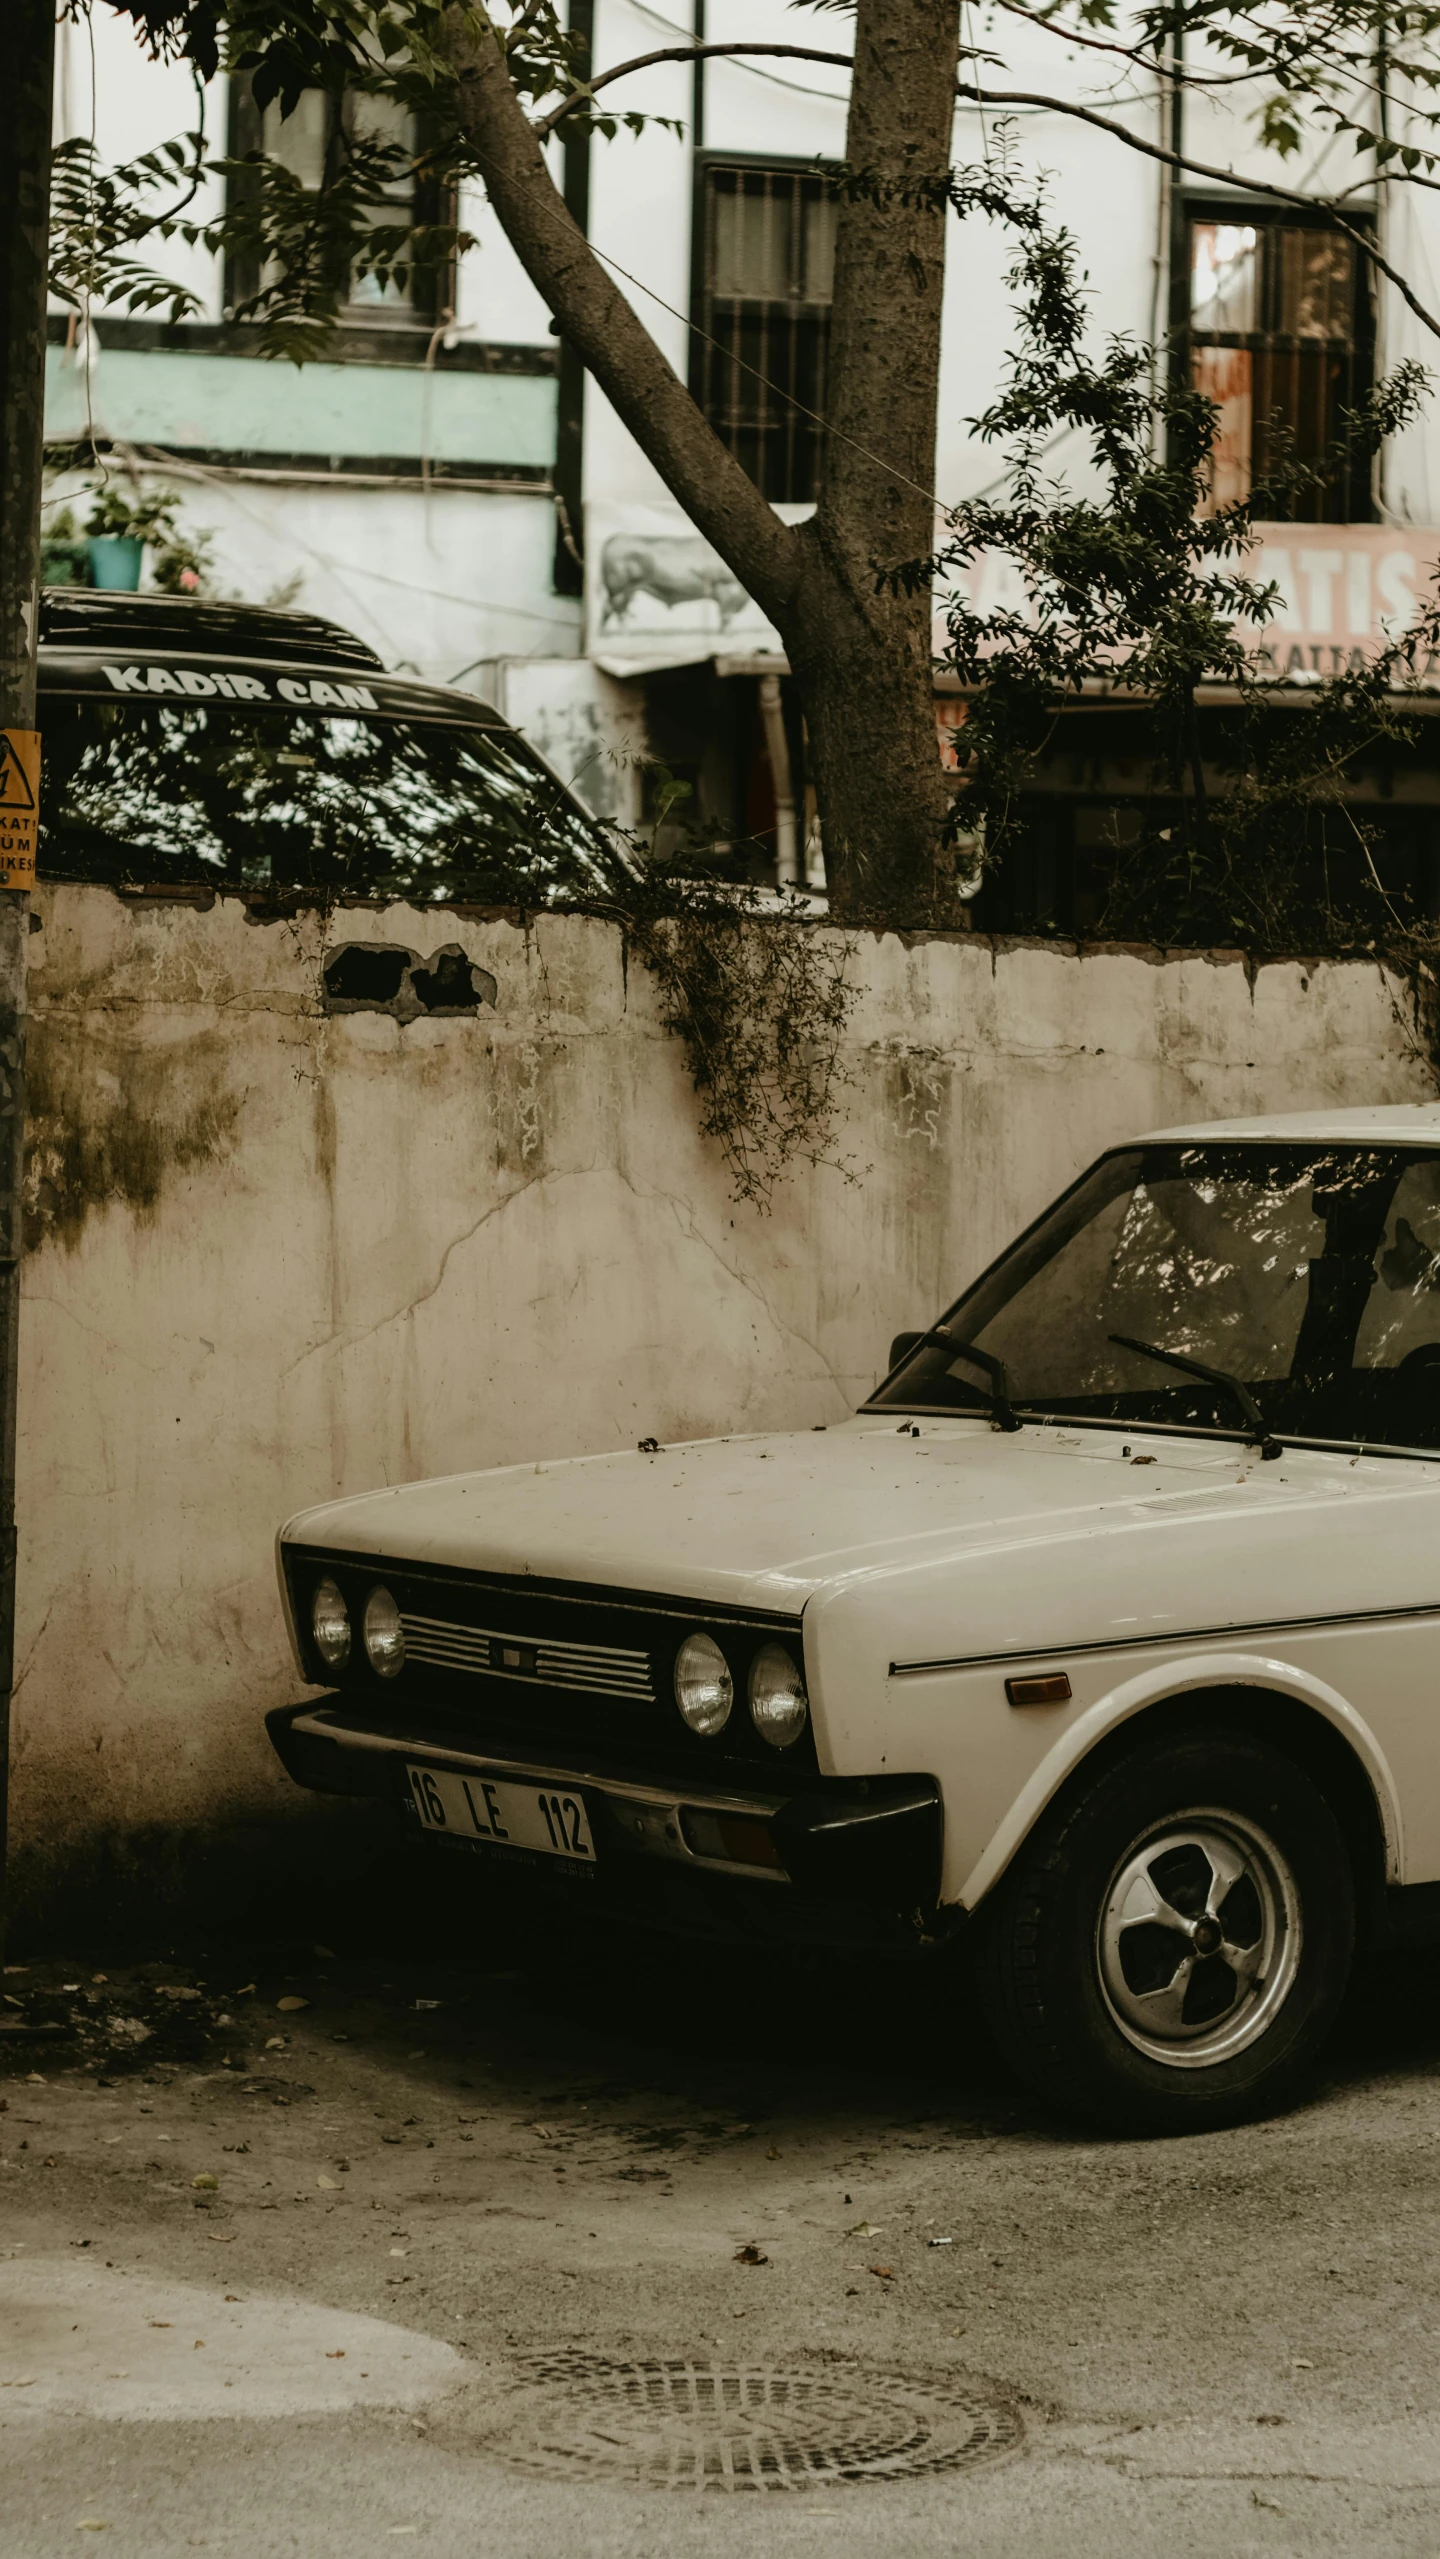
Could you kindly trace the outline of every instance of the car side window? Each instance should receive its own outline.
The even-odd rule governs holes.
[[[582,897],[604,883],[606,854],[599,834],[566,792],[513,734],[461,723],[207,702],[162,703],[60,695],[45,699],[46,784],[41,833],[43,866],[52,877],[159,883],[223,879],[249,887],[337,887],[355,894],[504,902]]]
[[[1440,1159],[1412,1162],[1398,1182],[1375,1261],[1375,1279],[1360,1323],[1355,1350],[1355,1367],[1394,1370],[1418,1351],[1433,1349],[1440,1363]]]

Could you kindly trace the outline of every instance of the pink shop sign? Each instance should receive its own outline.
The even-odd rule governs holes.
[[[1254,546],[1244,559],[1224,564],[1277,591],[1272,616],[1265,625],[1244,625],[1245,642],[1260,674],[1311,682],[1362,665],[1409,628],[1433,593],[1440,564],[1440,527],[1266,523],[1254,526]],[[1034,613],[1017,560],[996,550],[976,559],[958,583],[981,618],[1006,609],[1033,621]],[[943,596],[937,596],[936,651],[943,660],[947,643]],[[1440,683],[1440,660],[1428,655],[1416,669],[1421,680]]]
[[[1269,624],[1255,630],[1250,644],[1262,671],[1313,679],[1362,666],[1391,640],[1402,636],[1434,593],[1440,561],[1440,527],[1268,524],[1255,526],[1256,545],[1244,568],[1258,583],[1275,585],[1278,598]],[[1440,667],[1432,653],[1416,670],[1424,678],[1440,678]]]

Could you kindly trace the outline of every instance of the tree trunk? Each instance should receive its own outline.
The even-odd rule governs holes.
[[[878,588],[884,571],[927,557],[934,547],[935,456],[946,211],[938,183],[949,168],[960,0],[859,0],[847,142],[850,184],[839,209],[829,358],[828,433],[819,508],[805,535],[809,556],[794,607],[780,623],[807,710],[829,870],[838,912],[917,922],[945,913],[949,899],[940,848],[949,805],[935,730],[930,589],[899,595]]]
[[[445,40],[456,83],[456,118],[508,238],[562,328],[680,504],[781,632],[808,716],[833,902],[838,914],[920,924],[948,911],[940,846],[948,807],[934,723],[929,596],[878,592],[883,573],[931,552],[945,212],[937,184],[949,165],[960,0],[859,0],[846,156],[855,183],[840,203],[832,316],[826,463],[816,518],[798,533],[783,525],[717,436],[565,209],[508,73],[498,36],[454,10]]]
[[[772,619],[790,599],[802,567],[801,547],[718,438],[565,207],[510,79],[498,37],[470,12],[453,9],[446,22],[445,45],[456,80],[456,120],[510,243],[560,326],[681,505]]]

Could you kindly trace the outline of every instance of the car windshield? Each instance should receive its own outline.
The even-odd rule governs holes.
[[[1440,1150],[1330,1145],[1170,1144],[1127,1149],[1104,1158],[947,1313],[946,1331],[1004,1364],[1012,1404],[1023,1413],[1253,1436],[1232,1387],[1180,1374],[1134,1345],[1184,1355],[1241,1382],[1276,1437],[1418,1451],[1440,1448]],[[912,1412],[988,1413],[993,1378],[940,1341],[923,1341],[878,1390],[870,1405]]]
[[[422,718],[200,702],[151,702],[57,695],[46,697],[40,865],[50,877],[150,885],[228,882],[238,887],[323,888],[417,899],[525,903],[593,897],[616,867],[600,833],[514,732]]]

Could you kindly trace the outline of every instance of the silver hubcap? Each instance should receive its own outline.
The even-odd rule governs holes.
[[[1268,2029],[1292,1987],[1298,1966],[1302,1935],[1299,1899],[1289,1866],[1274,1842],[1258,1826],[1233,1813],[1199,1809],[1169,1819],[1134,1844],[1118,1865],[1103,1903],[1097,1934],[1097,1963],[1103,1995],[1120,2032],[1143,2054],[1177,2069],[1212,2066],[1243,2050]]]

